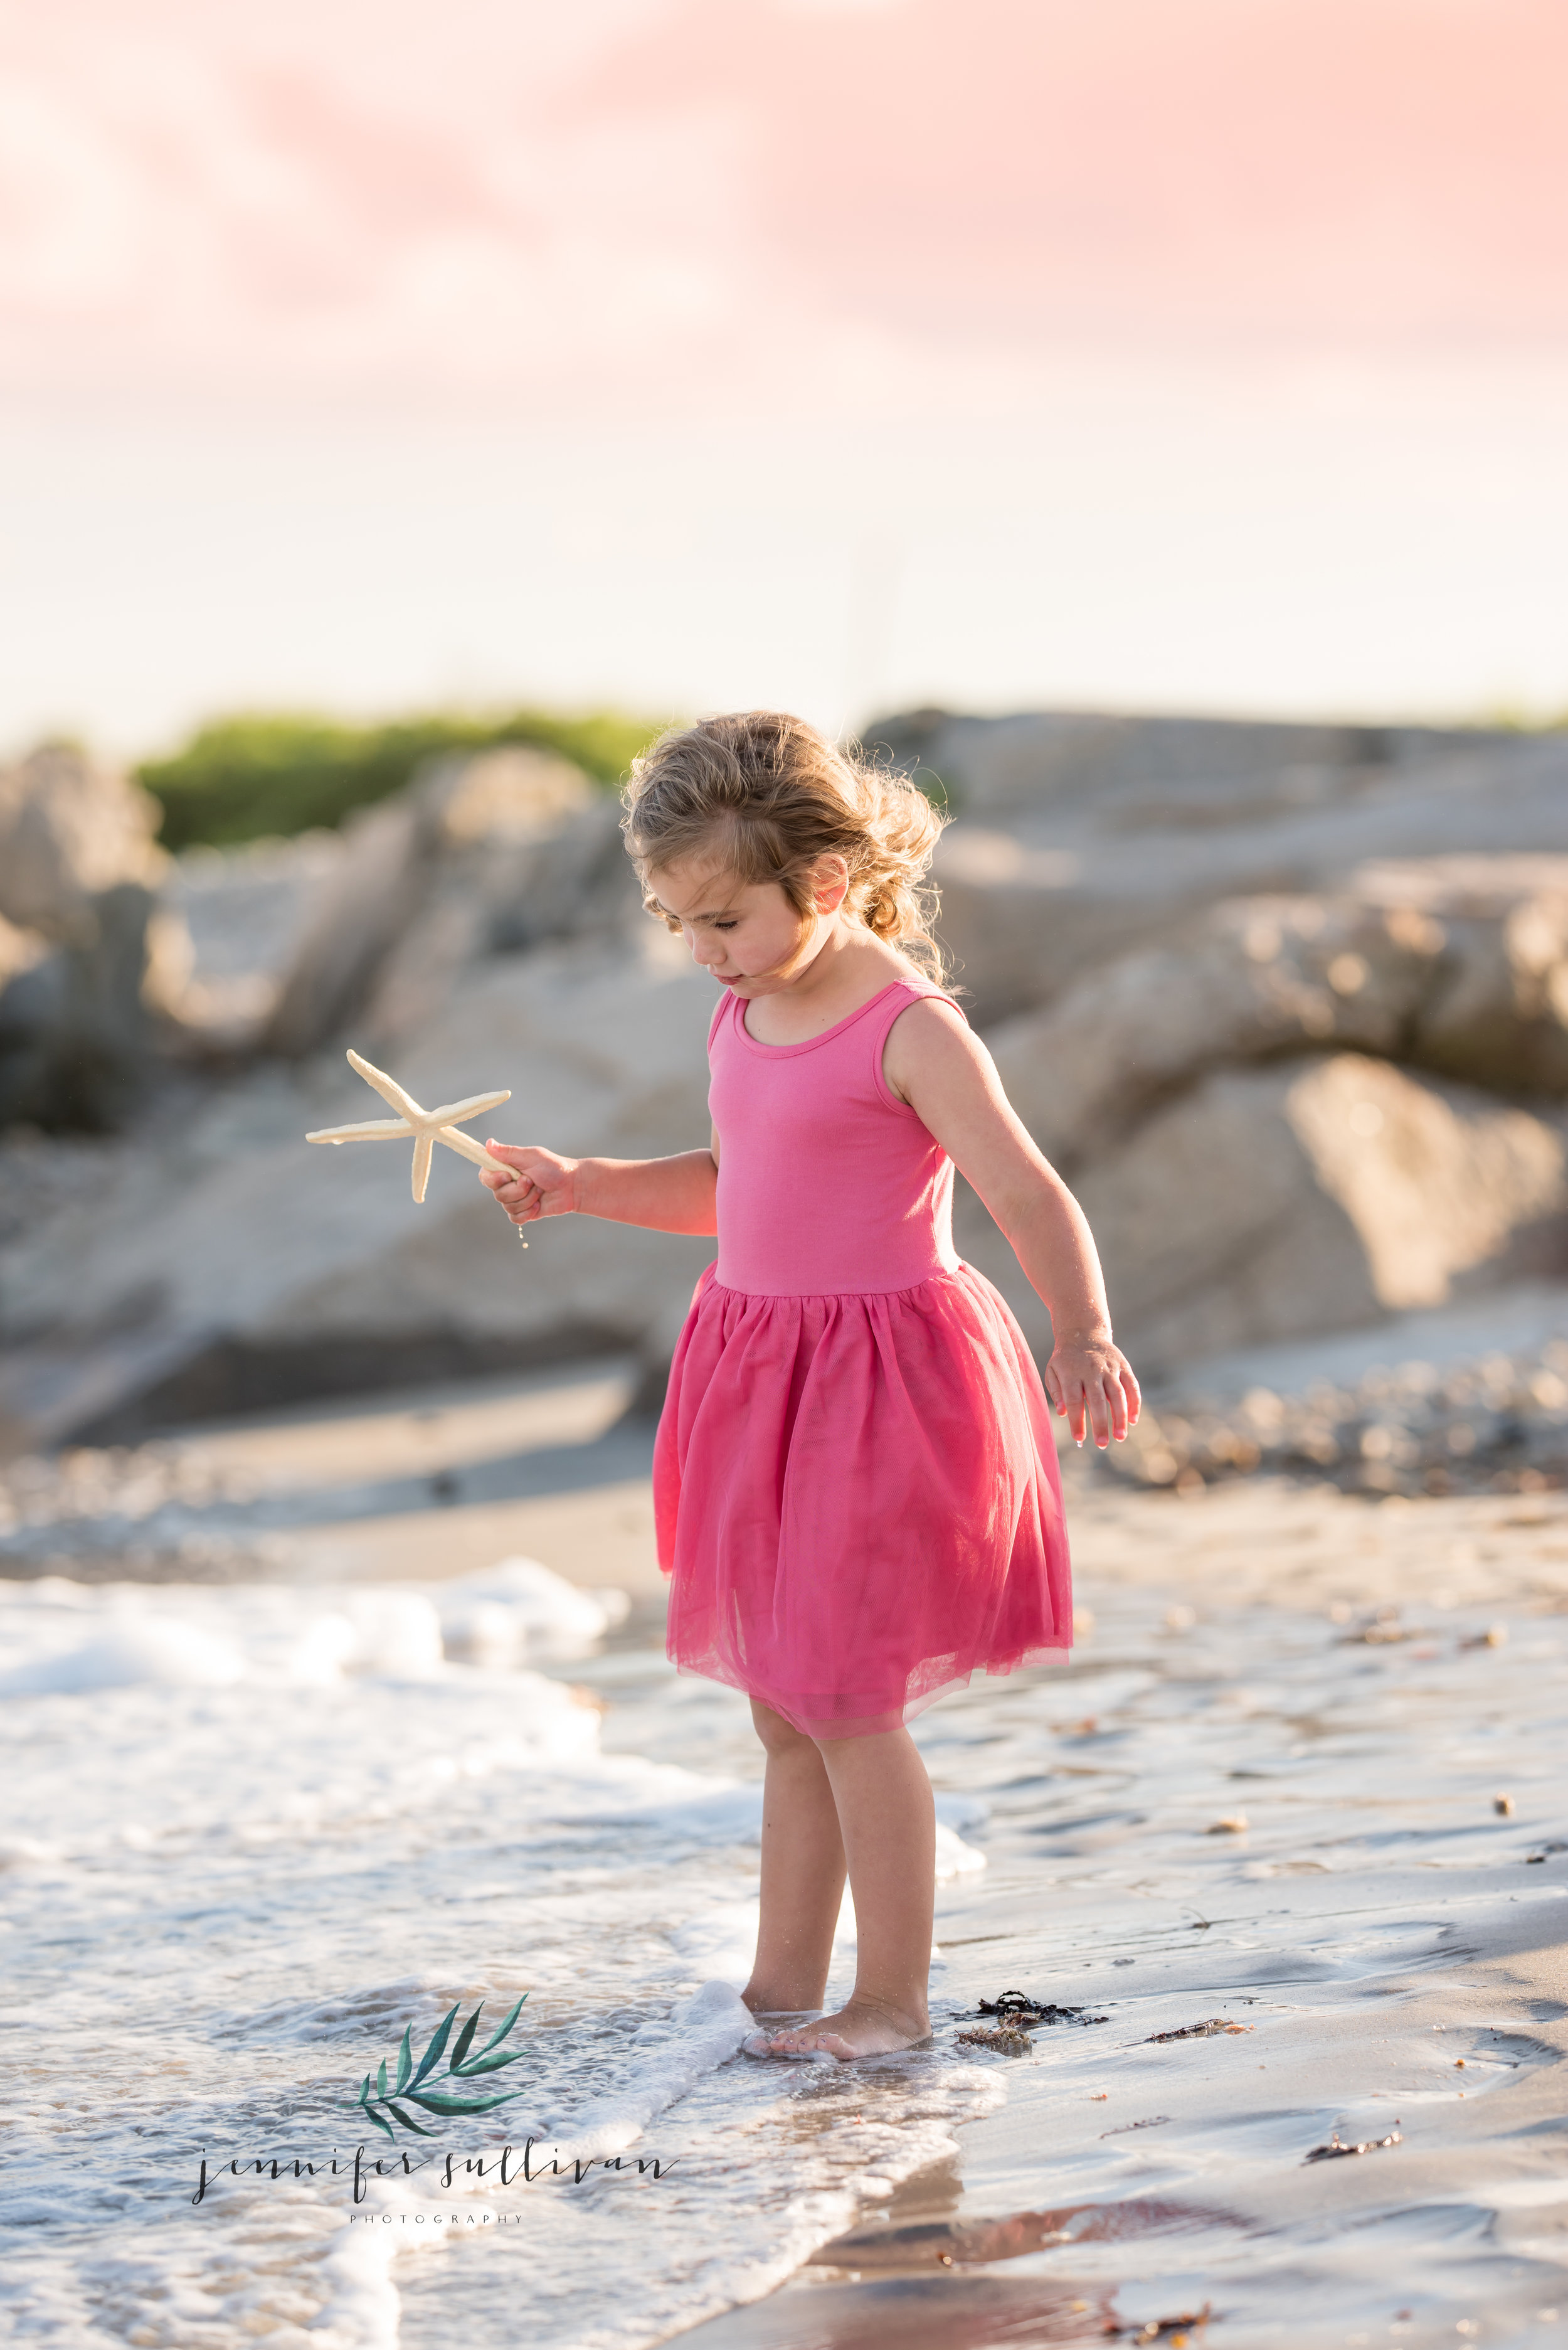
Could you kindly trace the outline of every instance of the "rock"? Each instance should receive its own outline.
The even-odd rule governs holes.
[[[262,1049],[295,1059],[317,1048],[357,1018],[364,1043],[383,1049],[411,1033],[447,994],[459,974],[481,957],[596,929],[594,898],[612,871],[623,913],[632,888],[612,804],[571,764],[542,752],[515,747],[440,763],[406,793],[349,818],[342,863],[319,899],[262,1038]]]
[[[418,800],[401,797],[354,812],[344,823],[345,854],[321,893],[259,1041],[260,1050],[286,1058],[301,1058],[333,1035],[363,1003],[399,936],[414,920],[428,889],[433,829]]]
[[[576,802],[542,811],[535,829],[512,821],[487,834],[445,827],[419,917],[392,948],[366,1007],[365,1032],[374,1049],[390,1051],[421,1030],[462,973],[489,955],[509,953],[566,938],[609,940],[645,920],[619,829],[618,803],[580,778]]]
[[[1370,1334],[1252,1351],[1211,1361],[1150,1396],[1128,1441],[1099,1457],[1100,1473],[1146,1485],[1178,1485],[1181,1491],[1255,1472],[1327,1481],[1361,1494],[1438,1495],[1482,1491],[1540,1492],[1568,1482],[1568,1289],[1531,1284],[1466,1307],[1415,1315],[1389,1324],[1381,1344]],[[1391,1607],[1345,1637],[1376,1644],[1407,1638]]]
[[[1118,1338],[1141,1373],[1152,1376],[1227,1348],[1373,1322],[1389,1311],[1439,1303],[1460,1287],[1568,1268],[1568,1152],[1562,1126],[1465,1088],[1413,1076],[1363,1055],[1339,1054],[1250,1071],[1218,1071],[1143,1123],[1127,1142],[1091,1163],[1075,1186],[1100,1244]],[[959,1248],[1002,1287],[1035,1346],[1049,1347],[1048,1319],[1002,1242],[971,1201],[964,1206]]]
[[[1161,793],[1153,764],[1159,741],[1177,722],[1149,722],[1147,743],[1132,722],[1123,722],[1124,765],[1099,775],[1092,762],[1047,756],[1062,721],[969,722],[956,736],[974,761],[985,725],[1014,729],[1008,765],[961,796],[961,821],[942,836],[934,868],[942,893],[941,934],[956,959],[971,1015],[983,1025],[1051,999],[1094,967],[1137,945],[1147,948],[1170,941],[1203,907],[1237,895],[1341,892],[1355,868],[1374,860],[1492,852],[1568,852],[1568,737],[1394,735],[1397,754],[1363,764],[1251,767],[1238,760],[1206,779],[1196,760],[1203,744],[1228,743],[1229,729],[1194,725],[1191,756]],[[1241,736],[1331,736],[1333,730],[1241,729]]]
[[[0,1126],[24,1121],[50,1130],[110,1131],[127,1117],[155,1066],[159,970],[181,941],[160,936],[160,909],[151,890],[139,883],[125,882],[78,901],[71,910],[69,941],[27,962],[0,994]]]
[[[0,1139],[0,1250],[40,1229],[72,1201],[85,1201],[116,1178],[122,1146],[109,1138],[50,1136],[34,1126],[15,1126]]]
[[[932,869],[941,899],[938,932],[968,1016],[981,1027],[1055,997],[1088,969],[1173,925],[1191,909],[1188,897],[1150,908],[1144,896],[1096,886],[1079,850],[1025,843],[1013,835],[965,823],[946,829],[938,844]]]
[[[1119,833],[1172,827],[1210,829],[1302,809],[1342,806],[1397,780],[1402,771],[1449,756],[1511,754],[1522,739],[1513,732],[1417,727],[1299,723],[1084,712],[1027,712],[985,719],[929,710],[877,722],[866,733],[866,747],[941,783],[964,817],[1007,826],[1049,809],[1090,814],[1097,827]]]
[[[178,927],[162,918],[153,892],[169,862],[153,840],[160,812],[149,795],[71,745],[48,743],[0,774],[0,1123],[23,1121],[52,1129],[108,1130],[123,1118],[153,1062],[161,982],[182,951]]]
[[[127,1148],[116,1180],[91,1201],[74,1201],[0,1256],[0,1336],[11,1358],[0,1403],[17,1443],[80,1429],[124,1430],[302,1396],[525,1363],[663,1338],[712,1252],[711,1243],[576,1218],[531,1230],[526,1253],[469,1167],[442,1151],[423,1209],[410,1202],[406,1153],[389,1144],[310,1149],[306,1129],[376,1114],[364,1085],[336,1059],[290,1071],[274,1066],[215,1093],[199,1114]],[[676,941],[649,920],[611,951],[598,941],[490,960],[464,977],[392,1074],[427,1101],[509,1084],[515,1097],[491,1125],[503,1139],[544,1139],[564,1150],[639,1157],[706,1145],[706,1035],[713,989]]]
[[[127,882],[147,888],[158,880],[167,860],[153,840],[161,816],[155,801],[116,771],[97,764],[74,745],[50,743],[0,773],[0,918],[57,941],[92,941],[99,929],[92,904],[106,891]]]
[[[271,1016],[321,896],[342,863],[348,844],[338,832],[317,829],[289,840],[260,840],[228,849],[192,847],[172,862],[162,899],[190,941],[183,970],[164,990],[165,1007],[182,1045],[232,1056],[254,1050]]]
[[[421,785],[421,795],[436,817],[444,848],[495,846],[506,841],[530,843],[550,836],[604,795],[597,792],[581,768],[559,755],[532,746],[512,745],[441,762]]]
[[[1409,906],[1374,908],[1350,900],[1256,898],[1221,905],[1171,945],[1129,955],[1091,973],[1045,1009],[1002,1023],[986,1036],[1009,1097],[1045,1154],[1068,1173],[1116,1141],[1151,1107],[1215,1066],[1296,1054],[1305,1045],[1332,1043],[1382,1054],[1397,1053],[1437,984],[1448,942],[1443,927]]]
[[[0,1001],[13,982],[33,970],[49,955],[49,942],[43,933],[20,928],[0,917]]]
[[[1468,857],[1366,866],[1353,875],[1345,897],[1242,899],[1221,904],[1160,946],[1094,970],[1044,1009],[1000,1023],[986,1037],[1010,1098],[1044,1151],[1067,1172],[1116,1140],[1151,1107],[1211,1068],[1333,1044],[1400,1059],[1498,1091],[1568,1095],[1568,858]]]
[[[1568,1095],[1568,857],[1469,855],[1371,864],[1353,876],[1353,886],[1366,901],[1441,930],[1446,943],[1434,986],[1417,1009],[1407,1054],[1423,1066],[1503,1091]]]

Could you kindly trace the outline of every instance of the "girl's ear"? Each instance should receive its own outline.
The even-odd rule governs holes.
[[[827,915],[836,911],[843,902],[849,885],[849,870],[846,861],[836,853],[823,855],[813,866],[809,876],[814,901],[819,915]]]

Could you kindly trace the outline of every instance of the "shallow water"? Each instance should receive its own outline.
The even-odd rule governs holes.
[[[1072,1669],[976,1685],[918,1723],[944,1815],[931,2048],[856,2069],[763,2064],[734,2053],[755,1911],[759,1762],[743,1700],[667,1668],[653,1611],[587,1623],[580,1600],[476,1577],[467,1590],[0,1585],[0,1744],[6,1788],[7,2261],[0,2312],[16,2337],[62,2345],[308,2344],[316,2350],[510,2343],[522,2322],[560,2350],[638,2350],[717,2317],[710,2345],[917,2340],[906,2279],[922,2278],[921,2341],[1085,2340],[1210,2304],[1227,2343],[1547,2339],[1568,2301],[1568,2147],[1533,2106],[1501,2155],[1485,2100],[1522,2095],[1556,2064],[1554,1998],[1528,2016],[1451,1988],[1467,1950],[1563,1940],[1568,1825],[1557,1783],[1568,1695],[1568,1618],[1512,1617],[1433,1610],[1413,1627],[1264,1607],[1193,1608],[1148,1591],[1085,1591],[1099,1618]],[[352,2100],[362,2075],[460,2001],[497,2019],[523,1991],[515,2101],[494,2116],[431,2124],[457,2168],[372,2182],[357,2207],[346,2177],[221,2178],[197,2206],[198,2164],[389,2157]],[[1022,2059],[956,2043],[979,1998],[1015,1986],[1106,2019],[1041,2032]],[[565,2168],[522,2184],[462,2168],[533,2135]],[[1389,2135],[1402,2142],[1359,2161],[1303,2163],[1314,2146]],[[848,1986],[854,1921],[846,1917],[830,1999]],[[1150,2036],[1216,2019],[1240,2029],[1159,2043]],[[983,2224],[1044,2214],[1003,2241]]]

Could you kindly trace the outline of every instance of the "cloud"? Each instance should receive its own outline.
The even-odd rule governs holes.
[[[9,387],[105,385],[351,392],[462,388],[556,409],[584,402],[643,409],[733,399],[857,399],[901,377],[943,387],[1005,383],[1059,350],[1094,345],[1387,347],[1568,340],[1560,224],[1568,211],[1568,14],[1553,0],[59,0],[0,13],[0,334]]]

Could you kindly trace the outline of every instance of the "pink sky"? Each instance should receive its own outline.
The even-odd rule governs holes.
[[[1053,351],[1105,348],[1529,349],[1568,344],[1568,5],[1542,0],[5,0],[0,26],[0,385],[80,389],[167,385],[221,391],[495,390],[548,411],[591,400],[637,411],[717,398],[862,403],[905,366],[928,385],[1008,390]]]
[[[61,724],[130,747],[171,739],[204,711],[280,702],[370,711],[519,698],[669,709],[786,703],[836,727],[899,702],[1456,712],[1568,707],[1568,0],[0,0],[0,749]]]

